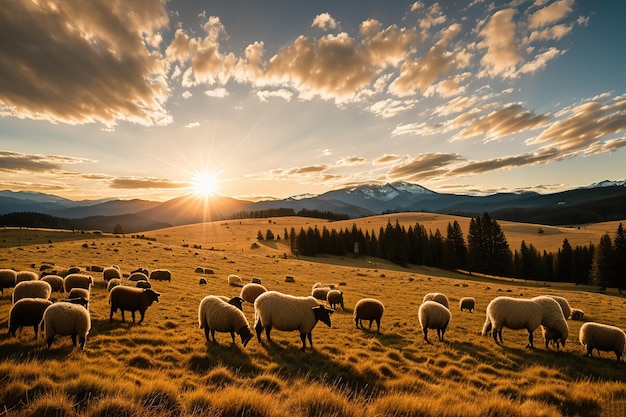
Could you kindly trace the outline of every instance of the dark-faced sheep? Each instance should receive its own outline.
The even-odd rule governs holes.
[[[69,292],[68,297],[70,299],[77,299],[81,298],[83,299],[85,304],[84,303],[85,308],[88,308],[88,304],[90,297],[90,291],[86,289],[82,288],[74,288]]]
[[[38,335],[38,329],[43,317],[44,311],[53,303],[49,300],[40,298],[22,298],[13,305],[9,313],[9,327],[8,331],[9,335],[15,337],[17,330],[22,327],[33,326],[35,338],[36,339]]]
[[[319,301],[312,297],[301,297],[289,295],[274,291],[267,291],[257,297],[254,303],[255,311],[255,329],[259,342],[261,342],[261,335],[264,328],[268,339],[271,343],[270,333],[272,328],[282,331],[299,331],[302,344],[302,350],[306,350],[306,339],[308,338],[310,346],[313,347],[312,340],[312,331],[319,320],[331,327],[330,313],[332,315],[333,310],[319,304]]]
[[[71,336],[73,346],[77,346],[77,337],[80,349],[84,349],[86,339],[91,327],[91,322],[90,315],[88,310],[79,305],[67,302],[59,302],[53,304],[46,309],[43,316],[42,323],[45,329],[47,345],[51,347],[53,340],[56,335],[67,336]]]
[[[135,321],[135,312],[139,310],[140,316],[139,325],[143,322],[146,309],[154,302],[158,302],[160,294],[151,289],[143,289],[125,286],[116,286],[111,291],[109,295],[110,313],[110,321],[113,321],[113,315],[119,308],[121,312],[122,321],[125,321],[124,315],[124,311],[130,311],[131,313],[133,324]]]
[[[235,343],[235,333],[240,335],[244,348],[253,336],[246,318],[242,311],[217,296],[206,296],[201,300],[198,310],[198,317],[199,327],[204,330],[206,341],[210,342],[210,335],[215,343],[215,332],[226,332],[230,333],[233,343]]]
[[[354,312],[354,316],[356,327],[360,327],[364,329],[362,321],[365,320],[369,320],[369,329],[371,330],[372,323],[375,321],[377,325],[377,332],[379,332],[381,319],[384,312],[384,305],[379,300],[372,298],[365,298],[360,300],[359,300],[355,306]]]
[[[14,288],[17,282],[17,272],[11,269],[0,269],[0,290],[3,296],[4,294],[4,289]]]

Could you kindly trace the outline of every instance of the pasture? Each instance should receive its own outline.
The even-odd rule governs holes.
[[[487,303],[496,296],[530,297],[541,294],[563,295],[590,320],[626,328],[626,299],[614,293],[597,293],[594,289],[555,284],[546,286],[506,279],[476,277],[425,268],[401,268],[378,259],[322,257],[307,259],[291,257],[282,241],[262,242],[254,249],[257,232],[271,228],[276,235],[287,229],[326,224],[316,219],[278,218],[206,223],[144,233],[157,241],[126,237],[86,236],[74,241],[57,241],[28,244],[23,235],[19,245],[0,249],[0,267],[38,271],[42,264],[63,268],[118,265],[124,274],[138,267],[170,269],[173,281],[153,281],[153,288],[161,294],[159,302],[148,308],[143,324],[122,323],[118,312],[109,323],[108,295],[102,273],[90,272],[95,281],[90,300],[92,327],[84,352],[73,349],[69,337],[57,338],[49,351],[41,335],[35,341],[32,328],[21,329],[15,339],[6,335],[12,290],[6,290],[0,301],[0,415],[123,416],[505,416],[623,416],[626,409],[626,364],[616,362],[612,352],[588,358],[578,342],[578,330],[584,321],[569,321],[570,337],[562,351],[546,350],[539,330],[535,332],[535,350],[526,349],[527,332],[503,329],[504,346],[497,346],[491,337],[480,336]],[[252,339],[245,349],[227,333],[216,333],[218,343],[206,343],[196,317],[199,301],[208,294],[235,296],[240,289],[227,284],[228,274],[237,274],[247,282],[256,277],[269,289],[297,295],[309,295],[313,282],[336,283],[344,293],[346,309],[333,313],[331,329],[319,322],[313,331],[314,348],[301,352],[298,332],[272,332],[273,343]],[[452,317],[444,342],[437,341],[436,332],[429,332],[430,345],[424,341],[416,314],[424,294],[435,291],[448,295]],[[352,314],[354,304],[362,297],[375,297],[386,305],[379,332],[356,329]],[[541,233],[540,240],[557,234],[557,249],[569,230],[575,235],[600,230],[613,233],[618,225],[588,227]],[[537,226],[501,225],[513,250],[515,228],[531,234]],[[459,311],[458,300],[469,295],[476,299],[475,313]],[[388,219],[363,218],[376,232]],[[243,310],[251,326],[255,323],[252,304],[244,304]],[[352,227],[353,220],[340,226],[333,222],[326,227]],[[540,250],[544,248],[532,238],[524,238]],[[199,266],[214,273],[195,273]],[[199,278],[205,278],[209,284],[200,287]],[[294,277],[294,283],[285,282],[286,275]],[[54,293],[52,298],[61,299],[65,294]]]

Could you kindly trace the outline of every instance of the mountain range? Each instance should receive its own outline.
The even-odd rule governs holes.
[[[117,224],[121,225],[127,234],[171,226],[234,218],[249,213],[291,208],[296,213],[302,210],[329,212],[346,215],[351,218],[364,217],[383,213],[419,211],[472,216],[486,212],[496,219],[531,222],[545,224],[578,224],[601,221],[626,219],[626,181],[606,181],[552,194],[542,194],[534,192],[502,193],[479,195],[438,193],[416,184],[400,182],[377,185],[364,185],[331,191],[315,196],[300,196],[283,199],[252,202],[221,196],[212,198],[206,203],[201,199],[191,196],[182,196],[163,202],[159,202],[136,199],[130,200],[108,199],[75,201],[44,193],[0,191],[0,224],[18,226],[22,224],[12,224],[13,213],[35,213],[56,218],[69,219],[76,228],[99,229],[110,233]]]

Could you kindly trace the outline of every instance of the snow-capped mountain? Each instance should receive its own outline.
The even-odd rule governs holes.
[[[626,185],[626,180],[615,181],[609,180],[605,180],[597,182],[596,182],[586,186],[581,187],[579,188],[587,189],[594,188],[611,187],[616,186],[625,187]]]

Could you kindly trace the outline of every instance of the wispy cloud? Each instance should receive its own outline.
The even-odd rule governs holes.
[[[66,156],[52,155],[28,154],[19,153],[8,151],[0,151],[0,171],[9,172],[45,172],[53,170],[62,170],[63,166],[73,164],[79,164],[92,162],[96,162],[89,159]]]

